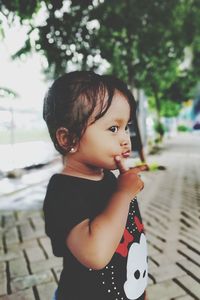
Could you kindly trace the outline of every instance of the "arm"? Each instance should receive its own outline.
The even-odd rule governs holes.
[[[118,184],[116,190],[111,197],[105,210],[100,214],[91,222],[87,219],[74,227],[67,236],[66,243],[73,255],[84,265],[89,268],[96,269],[102,269],[111,259],[122,237],[126,223],[130,202],[143,187],[143,183],[137,173],[145,169],[145,166],[138,167],[127,171],[124,166],[122,161],[120,159],[117,163],[121,174],[118,178]]]

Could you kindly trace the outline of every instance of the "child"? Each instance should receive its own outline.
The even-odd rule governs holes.
[[[60,174],[54,174],[50,180],[44,202],[45,230],[51,241],[54,255],[63,257],[63,268],[55,298],[59,300],[87,300],[144,299],[147,280],[147,261],[146,242],[136,197],[143,187],[143,183],[138,173],[147,169],[146,165],[127,170],[125,162],[131,151],[128,124],[135,112],[135,102],[131,93],[123,82],[111,76],[101,76],[89,71],[79,71],[66,74],[55,81],[49,90],[45,98],[43,115],[48,127],[51,138],[56,148],[63,156],[64,167]],[[120,175],[116,179],[111,170],[119,169]]]

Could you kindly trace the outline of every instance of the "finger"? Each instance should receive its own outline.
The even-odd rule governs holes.
[[[142,185],[140,189],[141,192],[144,188],[144,183],[142,183]]]
[[[119,171],[121,174],[126,172],[127,170],[128,172],[128,168],[125,164],[123,160],[120,156],[116,156],[115,159],[117,167],[119,170]]]
[[[144,164],[146,165],[140,165],[132,168],[130,169],[131,173],[132,171],[137,174],[143,171],[145,171],[149,170],[149,169],[148,165]]]

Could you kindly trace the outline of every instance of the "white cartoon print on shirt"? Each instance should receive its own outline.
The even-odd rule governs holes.
[[[141,296],[144,292],[147,285],[148,276],[147,255],[147,248],[145,235],[142,233],[140,237],[140,239],[139,243],[134,242],[131,246],[129,250],[127,262],[127,279],[125,283],[124,284],[124,290],[127,297],[127,298],[132,300],[136,299]]]

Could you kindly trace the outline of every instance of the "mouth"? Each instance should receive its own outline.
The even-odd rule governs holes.
[[[122,157],[125,158],[131,157],[130,156],[130,150],[127,151],[123,153],[122,152]]]

